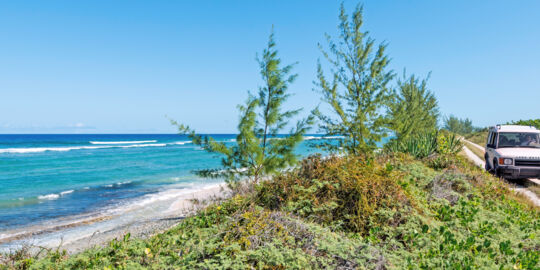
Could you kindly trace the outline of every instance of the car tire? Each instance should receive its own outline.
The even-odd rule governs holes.
[[[494,159],[493,162],[493,172],[495,176],[500,177],[501,177],[500,171],[498,167],[499,167],[497,159]]]
[[[491,172],[492,170],[491,165],[490,167],[488,158],[487,154],[484,158],[485,162],[485,169],[487,172]]]

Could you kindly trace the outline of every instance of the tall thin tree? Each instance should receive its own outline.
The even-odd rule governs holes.
[[[341,135],[338,145],[327,144],[328,148],[333,149],[340,148],[351,154],[358,154],[370,152],[376,148],[376,144],[385,134],[385,122],[384,107],[389,101],[391,96],[387,84],[394,76],[392,71],[387,71],[389,60],[385,53],[386,45],[381,43],[375,48],[374,40],[368,37],[368,33],[361,30],[363,21],[361,4],[357,6],[350,20],[342,3],[339,18],[339,38],[336,42],[327,34],[328,52],[319,45],[323,55],[330,65],[331,80],[327,79],[322,65],[318,62],[316,88],[322,95],[322,101],[328,105],[332,113],[328,115],[323,113],[318,109],[314,110],[314,114],[320,122],[319,129],[328,135]]]
[[[200,135],[187,126],[172,121],[173,124],[178,126],[180,133],[189,135],[194,144],[201,146],[207,151],[222,154],[222,168],[206,169],[198,172],[201,176],[225,177],[230,185],[234,185],[239,179],[246,178],[256,182],[265,176],[273,174],[296,163],[298,156],[294,153],[295,149],[303,139],[303,135],[307,132],[313,121],[312,116],[298,121],[290,130],[286,130],[292,118],[296,117],[302,109],[290,110],[283,110],[283,104],[290,96],[288,90],[290,85],[296,79],[297,75],[291,73],[293,65],[282,66],[272,31],[266,49],[262,52],[262,57],[257,59],[264,85],[260,87],[257,96],[250,94],[244,106],[239,104],[240,118],[238,126],[238,133],[235,144],[228,144],[224,142],[219,142],[207,135]]]

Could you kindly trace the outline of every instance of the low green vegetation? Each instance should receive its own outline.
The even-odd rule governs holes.
[[[527,120],[522,120],[510,122],[509,124],[517,125],[532,126],[538,128],[536,129],[540,129],[540,119],[531,119]]]
[[[297,168],[254,185],[251,191],[211,205],[168,231],[145,240],[125,238],[112,241],[107,247],[91,249],[70,257],[61,251],[49,253],[40,259],[22,253],[2,257],[3,269],[268,269],[432,269],[436,268],[465,269],[538,269],[540,254],[540,212],[523,199],[512,193],[504,183],[463,160],[442,142],[438,151],[427,157],[413,159],[412,155],[387,150],[371,157],[354,156],[328,157],[312,156],[303,160]],[[431,161],[446,155],[444,164]]]
[[[425,161],[437,168],[446,167],[448,163],[452,161],[455,155],[461,151],[463,144],[457,135],[444,131],[440,131],[436,132],[433,132],[411,136],[406,138],[393,140],[386,144],[384,149],[386,152],[395,153],[397,152],[406,153],[414,157]]]

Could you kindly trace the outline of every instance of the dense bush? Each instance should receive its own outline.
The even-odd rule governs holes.
[[[442,131],[438,132],[434,132],[421,134],[400,140],[393,140],[385,145],[385,150],[389,152],[399,152],[408,154],[419,159],[427,158],[436,154],[445,155],[453,155],[461,151],[462,147],[462,144],[459,138],[454,134]]]
[[[319,156],[313,156],[302,161],[299,169],[292,172],[275,177],[272,181],[265,182],[258,187],[255,195],[257,203],[271,209],[283,209],[299,216],[346,231],[366,234],[369,230],[369,226],[384,226],[401,222],[402,217],[398,216],[394,217],[390,220],[378,220],[373,214],[380,209],[407,208],[408,200],[397,181],[401,175],[388,163],[381,163],[375,159],[366,159],[359,157],[331,157],[324,159]]]

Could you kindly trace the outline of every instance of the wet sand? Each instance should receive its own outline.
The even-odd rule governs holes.
[[[71,254],[80,252],[90,248],[105,245],[114,238],[122,239],[125,234],[130,233],[132,238],[146,238],[166,230],[174,226],[201,207],[218,199],[228,197],[229,193],[225,184],[204,187],[198,190],[179,192],[172,190],[163,192],[152,202],[147,204],[135,203],[115,213],[109,213],[88,217],[74,221],[63,221],[52,225],[37,227],[22,228],[19,233],[13,233],[0,239],[0,252],[9,252],[28,245],[32,250],[39,251],[42,247],[55,249],[59,247]]]

